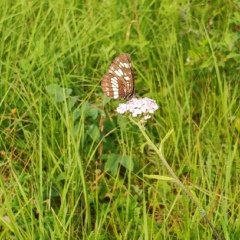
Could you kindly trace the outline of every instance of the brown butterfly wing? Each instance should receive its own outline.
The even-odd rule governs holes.
[[[122,98],[128,99],[132,97],[134,90],[134,77],[132,68],[131,61],[129,54],[125,54],[123,53],[116,57],[112,63],[109,68],[108,73],[103,76],[101,84],[104,94],[114,99],[124,99]]]

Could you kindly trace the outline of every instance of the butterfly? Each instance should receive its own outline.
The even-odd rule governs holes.
[[[122,53],[116,57],[113,61],[109,67],[108,71],[103,77],[101,82],[101,86],[104,93],[106,95],[111,98],[116,99],[129,99],[135,95],[134,92],[134,78],[133,69],[132,67],[130,55],[126,53]]]

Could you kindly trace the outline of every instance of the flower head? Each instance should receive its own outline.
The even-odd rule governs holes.
[[[143,115],[144,119],[146,120],[150,118],[152,116],[149,114],[153,114],[158,108],[158,104],[157,106],[156,101],[146,97],[142,98],[133,98],[126,103],[123,103],[118,106],[116,110],[117,112],[121,114],[128,113],[128,112],[132,114],[132,117],[136,117],[140,115]]]

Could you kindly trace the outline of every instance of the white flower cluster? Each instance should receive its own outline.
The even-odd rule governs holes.
[[[136,117],[140,115],[143,115],[145,120],[149,119],[151,117],[150,114],[153,114],[158,108],[158,104],[157,106],[156,101],[146,97],[142,98],[133,98],[126,103],[122,103],[117,107],[116,111],[121,114],[127,113],[131,113],[132,115],[132,117]]]

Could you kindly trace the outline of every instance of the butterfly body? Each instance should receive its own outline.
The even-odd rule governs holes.
[[[107,73],[103,76],[101,84],[104,94],[111,98],[116,99],[130,99],[134,94],[134,77],[133,72],[130,55],[128,54],[122,53],[114,59],[109,68]]]

